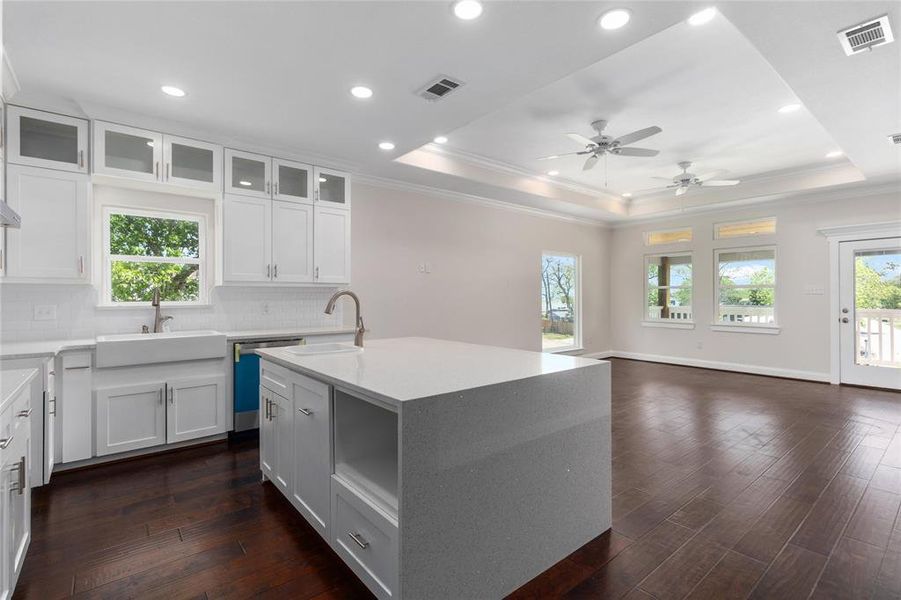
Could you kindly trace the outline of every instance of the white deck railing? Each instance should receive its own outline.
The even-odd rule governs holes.
[[[856,346],[858,350],[857,363],[869,365],[901,367],[901,309],[856,309]]]
[[[657,306],[648,307],[648,318],[654,320],[684,320],[688,321],[692,320],[692,307],[688,306],[668,307],[668,315],[665,319],[662,315],[663,307]]]
[[[719,321],[725,323],[771,324],[775,323],[773,307],[761,306],[719,306]]]

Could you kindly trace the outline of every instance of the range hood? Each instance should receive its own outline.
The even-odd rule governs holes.
[[[9,228],[21,228],[21,218],[5,201],[0,201],[0,227]]]

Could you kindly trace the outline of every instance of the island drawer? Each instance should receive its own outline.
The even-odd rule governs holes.
[[[260,361],[260,385],[286,398],[290,398],[291,396],[289,385],[290,371],[267,361]]]
[[[344,483],[340,478],[333,476],[331,484],[332,494],[332,544],[335,550],[375,595],[381,598],[397,597],[397,587],[399,554],[397,522],[387,514],[375,508]]]

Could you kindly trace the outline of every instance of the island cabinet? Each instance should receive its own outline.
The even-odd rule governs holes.
[[[267,415],[261,428],[261,468],[264,480],[270,480],[322,536],[377,598],[500,598],[512,592],[611,527],[610,364],[600,361],[417,338],[367,340],[365,348],[330,354],[301,356],[287,348],[261,348],[261,399]]]

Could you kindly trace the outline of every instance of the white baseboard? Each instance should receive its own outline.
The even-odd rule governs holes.
[[[806,371],[754,365],[671,356],[611,350],[583,356],[587,358],[605,358],[614,357],[644,361],[694,367],[786,378],[830,383],[830,374],[826,372]]]

